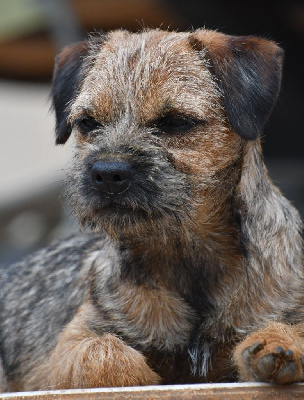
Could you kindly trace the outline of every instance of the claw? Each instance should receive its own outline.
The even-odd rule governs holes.
[[[257,353],[262,350],[263,347],[261,343],[258,342],[248,348],[249,353],[253,355]]]
[[[251,364],[252,360],[252,356],[259,352],[264,347],[259,343],[258,342],[247,348],[242,352],[242,357],[243,361],[247,364]]]
[[[293,352],[290,350],[286,350],[285,353],[286,357],[292,357],[293,356]]]
[[[252,360],[252,356],[262,349],[262,345],[259,343],[255,343],[255,344],[251,346],[246,348],[242,353],[242,358],[245,363],[248,364],[248,363],[251,364]]]

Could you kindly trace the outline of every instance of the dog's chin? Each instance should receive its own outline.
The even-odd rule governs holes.
[[[144,210],[140,208],[133,207],[125,205],[125,206],[113,203],[112,205],[108,203],[89,209],[87,208],[80,220],[81,226],[90,228],[94,232],[101,232],[106,231],[111,236],[117,238],[131,235],[135,236],[140,235],[146,235],[150,231],[151,233],[151,226],[155,225],[162,216],[158,213]]]
[[[180,235],[181,230],[183,229],[177,214],[172,212],[171,219],[167,212],[165,217],[163,211],[151,207],[147,210],[141,207],[137,207],[126,204],[124,205],[113,202],[104,202],[93,207],[87,207],[80,217],[80,222],[82,226],[88,228],[95,233],[106,232],[114,239],[129,239],[133,241],[152,238],[167,241],[168,235],[173,236]],[[79,209],[78,214],[79,217]]]

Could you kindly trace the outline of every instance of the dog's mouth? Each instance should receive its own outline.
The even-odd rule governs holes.
[[[134,201],[134,197],[130,195],[129,199],[125,193],[125,197],[122,195],[108,196],[94,196],[94,202],[91,197],[90,207],[83,215],[82,223],[96,231],[103,229],[109,234],[114,236],[121,235],[135,235],[140,233],[145,234],[150,230],[151,226],[157,225],[164,217],[163,213],[151,204],[149,209],[148,207],[144,208],[142,204]]]
[[[138,208],[131,207],[126,204],[122,204],[113,197],[114,198],[107,198],[102,200],[97,208],[100,213],[104,212],[111,213],[118,215],[121,215],[133,213],[137,213],[141,210],[136,209]]]
[[[156,217],[155,210],[153,212],[152,210],[151,204],[149,208],[144,208],[142,203],[135,201],[133,195],[128,198],[127,193],[124,194],[122,193],[118,195],[108,195],[98,196],[98,199],[95,198],[94,206],[95,212],[102,217],[102,215],[111,216],[115,218],[130,216],[130,221],[136,218],[147,218]]]

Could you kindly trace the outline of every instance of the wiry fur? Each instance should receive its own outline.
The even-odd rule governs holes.
[[[57,143],[63,144],[72,132],[76,137],[76,153],[67,176],[67,196],[81,225],[90,227],[95,233],[77,236],[58,243],[1,272],[0,353],[0,385],[2,390],[28,390],[52,388],[140,385],[163,383],[230,381],[238,378],[283,383],[303,380],[301,359],[304,347],[303,315],[304,311],[303,246],[300,235],[301,223],[297,212],[270,181],[262,159],[259,136],[278,95],[281,74],[282,52],[273,42],[253,37],[233,37],[205,30],[188,33],[174,33],[153,30],[136,34],[120,31],[94,38],[66,49],[57,58],[52,93],[56,122]],[[130,167],[130,183],[123,191],[114,195],[101,192],[91,183],[91,168],[97,163],[123,162]],[[197,121],[186,131],[164,132],[158,122],[171,113]],[[96,129],[86,135],[79,127],[79,120],[87,115],[99,122]],[[294,331],[297,345],[290,346]]]

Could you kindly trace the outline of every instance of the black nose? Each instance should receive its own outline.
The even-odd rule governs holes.
[[[123,192],[128,188],[130,184],[131,174],[131,168],[129,164],[125,162],[96,162],[93,166],[91,172],[91,176],[92,182],[95,188],[104,193],[113,194],[118,194]]]

